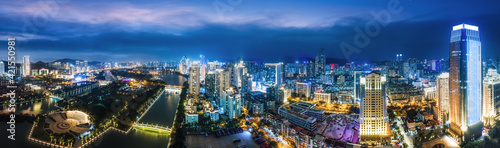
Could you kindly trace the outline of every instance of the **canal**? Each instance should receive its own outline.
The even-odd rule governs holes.
[[[110,131],[89,146],[87,147],[98,148],[118,147],[129,148],[138,147],[157,148],[165,148],[168,144],[169,135],[161,135],[154,133],[133,129],[127,135],[114,131]],[[160,98],[139,121],[140,122],[152,124],[159,124],[157,125],[172,127],[176,109],[178,104],[180,93],[169,92],[165,91]],[[27,140],[27,136],[32,126],[31,123],[24,122],[24,123],[16,123],[16,141],[7,141],[7,138],[0,138],[2,143],[7,142],[14,147],[43,147]],[[24,104],[19,106],[17,112],[37,114],[43,113],[57,108],[55,104],[56,98],[50,98],[42,101],[30,104]],[[187,78],[174,74],[165,74],[158,77],[170,85],[182,86],[182,85]],[[0,129],[4,130],[7,129],[7,124],[0,124]],[[0,137],[7,137],[7,132],[0,132]]]

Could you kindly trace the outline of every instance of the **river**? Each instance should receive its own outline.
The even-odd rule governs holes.
[[[89,146],[87,147],[98,148],[118,147],[129,148],[143,147],[146,148],[165,148],[168,144],[169,136],[152,133],[145,131],[132,129],[128,134],[125,134],[113,131],[107,133]],[[139,122],[154,124],[159,124],[157,125],[172,127],[173,122],[180,94],[169,93],[165,92],[141,119]],[[0,132],[0,143],[15,147],[43,147],[43,146],[27,141],[27,136],[32,126],[31,123],[24,122],[24,123],[16,123],[16,141],[7,140],[7,132]],[[18,112],[37,114],[43,113],[57,108],[55,105],[55,98],[50,98],[40,102],[29,104],[23,104],[18,107]],[[164,74],[159,77],[170,85],[174,85],[181,86],[185,80],[187,79],[179,75],[173,74]],[[1,130],[7,130],[7,124],[1,122],[0,127]]]

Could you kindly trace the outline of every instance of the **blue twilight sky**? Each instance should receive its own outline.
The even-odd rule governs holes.
[[[1,60],[6,60],[7,48],[6,40],[10,36],[15,36],[18,42],[17,49],[18,56],[30,55],[33,61],[50,61],[62,58],[72,58],[103,61],[125,61],[134,60],[139,61],[180,59],[184,55],[193,58],[203,54],[210,60],[220,59],[253,58],[268,60],[286,57],[314,57],[320,48],[325,48],[327,57],[372,60],[394,59],[396,53],[402,53],[406,57],[434,59],[448,58],[449,39],[452,26],[462,23],[467,23],[479,26],[482,43],[483,57],[500,57],[500,2],[493,0],[474,2],[463,0],[346,0],[150,0],[146,1],[100,0],[18,0],[16,1],[0,1],[0,42],[0,49],[5,49],[0,56]],[[394,5],[400,13],[390,13],[390,22],[385,26],[372,22],[376,20],[371,12],[379,13],[388,12]],[[356,27],[360,29],[366,34],[366,25],[373,31],[377,31],[376,24],[381,31],[367,36],[370,41],[355,45]],[[340,46],[342,42],[359,48],[359,52],[346,56]]]

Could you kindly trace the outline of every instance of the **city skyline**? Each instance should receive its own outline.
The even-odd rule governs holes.
[[[362,4],[354,2],[328,2],[318,1],[308,2],[296,1],[292,3],[244,1],[230,5],[224,1],[214,1],[199,3],[192,1],[163,2],[155,5],[116,1],[92,3],[85,3],[81,1],[72,1],[54,6],[41,2],[24,5],[23,1],[8,3],[19,9],[8,8],[3,4],[1,13],[3,18],[1,37],[13,36],[18,38],[18,55],[40,55],[32,61],[54,61],[59,57],[97,61],[108,59],[119,61],[124,59],[136,61],[176,59],[184,55],[192,58],[202,54],[210,59],[259,58],[265,60],[285,57],[314,57],[316,53],[307,51],[324,48],[326,57],[342,59],[379,61],[393,58],[397,54],[403,54],[403,58],[434,59],[448,59],[446,39],[450,34],[444,30],[462,22],[482,27],[484,55],[499,55],[500,44],[496,42],[500,29],[494,25],[500,20],[491,18],[498,18],[500,6],[487,3],[472,3],[464,1],[438,2],[434,5],[419,1],[397,1],[402,8],[400,13],[391,15],[391,21],[380,29],[380,34],[370,37],[371,42],[358,53],[346,56],[340,48],[342,42],[353,44],[353,39],[357,33],[354,28],[359,27],[362,31],[370,21],[374,21],[372,14],[386,10],[391,1],[385,3],[367,1]],[[43,13],[41,6],[51,6],[48,17],[39,17]],[[232,11],[221,11],[213,5],[229,5]],[[26,25],[20,17],[30,22],[32,17],[38,17],[40,22],[32,22],[32,26]],[[420,51],[433,52],[430,56]],[[7,59],[3,53],[0,58]],[[275,58],[276,53],[283,55]],[[448,12],[441,12],[444,8]],[[181,19],[187,17],[192,19]]]
[[[0,132],[2,145],[9,147],[49,147],[68,148],[105,147],[190,148],[194,147],[223,148],[362,148],[367,147],[408,148],[500,148],[500,49],[500,10],[500,3],[487,1],[475,2],[446,0],[437,2],[428,0],[347,1],[263,0],[154,0],[145,2],[113,0],[107,1],[87,0],[52,0],[46,1],[22,0],[11,2],[0,2],[0,43],[6,54],[0,54],[0,123],[5,132]]]

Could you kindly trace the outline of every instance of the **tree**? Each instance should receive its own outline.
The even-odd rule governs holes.
[[[484,141],[482,140],[477,140],[479,141],[475,141],[467,143],[464,147],[465,148],[482,148],[483,146]]]
[[[278,147],[278,143],[274,141],[271,141],[270,143],[271,147],[277,148]]]
[[[355,106],[351,106],[349,110],[350,114],[351,113],[359,114],[360,113],[360,109],[359,108]]]

